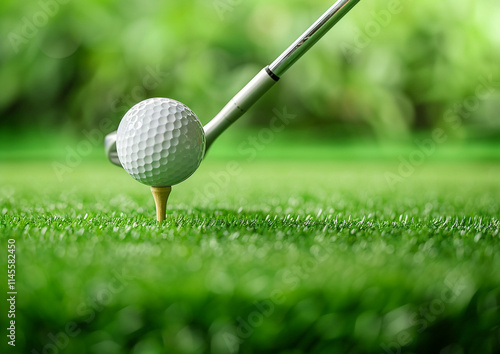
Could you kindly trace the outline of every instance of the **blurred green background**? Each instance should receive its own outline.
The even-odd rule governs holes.
[[[262,68],[273,60],[325,10],[331,5],[331,1],[265,0],[243,1],[215,0],[164,1],[92,0],[83,2],[47,0],[27,3],[5,0],[0,3],[0,30],[3,40],[0,45],[0,99],[1,129],[3,136],[15,137],[31,132],[81,137],[86,130],[96,128],[105,133],[115,129],[124,113],[137,101],[156,96],[175,98],[191,107],[203,123],[208,122],[240,88]],[[417,1],[363,1],[347,16],[304,58],[286,74],[282,80],[233,130],[234,134],[250,127],[266,126],[275,109],[285,109],[297,116],[286,131],[301,131],[304,136],[331,141],[359,138],[381,141],[411,141],[415,133],[428,132],[437,127],[442,128],[456,141],[482,140],[497,141],[500,136],[500,3],[495,0],[468,2],[422,0]]]

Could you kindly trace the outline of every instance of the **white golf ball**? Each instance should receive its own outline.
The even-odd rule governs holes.
[[[200,164],[205,152],[205,136],[202,124],[194,113],[185,105],[175,100],[164,98],[151,98],[138,103],[127,112],[121,121],[117,133],[117,139],[116,143],[118,156],[123,167],[133,178],[142,183],[151,186],[170,186],[180,183],[193,174]]]

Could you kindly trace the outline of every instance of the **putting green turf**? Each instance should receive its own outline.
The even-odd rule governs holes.
[[[17,284],[17,351],[25,353],[204,353],[279,353],[396,353],[400,352],[484,353],[500,351],[500,158],[481,162],[439,159],[417,166],[411,176],[390,187],[385,173],[398,171],[397,160],[358,159],[351,162],[327,159],[257,159],[253,161],[209,157],[189,180],[174,188],[169,200],[167,221],[161,226],[154,221],[154,204],[148,188],[133,181],[126,173],[102,160],[85,160],[58,178],[50,161],[3,161],[0,165],[0,252],[7,255],[7,239],[16,238]],[[6,269],[6,257],[2,256],[2,269]]]

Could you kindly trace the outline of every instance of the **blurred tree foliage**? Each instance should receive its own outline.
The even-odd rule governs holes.
[[[265,0],[244,1],[226,0],[147,1],[90,0],[83,2],[67,0],[43,0],[26,3],[12,0],[3,0],[0,4],[0,30],[3,39],[0,45],[0,109],[3,127],[69,128],[75,130],[96,126],[106,119],[116,125],[129,107],[146,97],[161,96],[175,98],[189,105],[205,124],[261,68],[271,62],[332,3],[327,1]],[[443,127],[457,136],[500,136],[500,2],[493,0],[468,2],[423,0],[419,1],[363,1],[322,41],[284,77],[282,82],[255,107],[241,126],[266,124],[275,109],[285,108],[298,116],[292,128],[305,128],[327,134],[366,134],[383,138],[406,137],[413,131]]]

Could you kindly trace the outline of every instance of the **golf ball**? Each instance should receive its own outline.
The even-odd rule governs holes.
[[[117,139],[116,143],[118,156],[123,167],[133,178],[142,183],[151,186],[170,186],[180,183],[193,174],[200,164],[205,152],[205,136],[202,124],[194,113],[185,105],[175,100],[166,98],[151,98],[138,103],[127,112],[121,121],[117,133]]]

